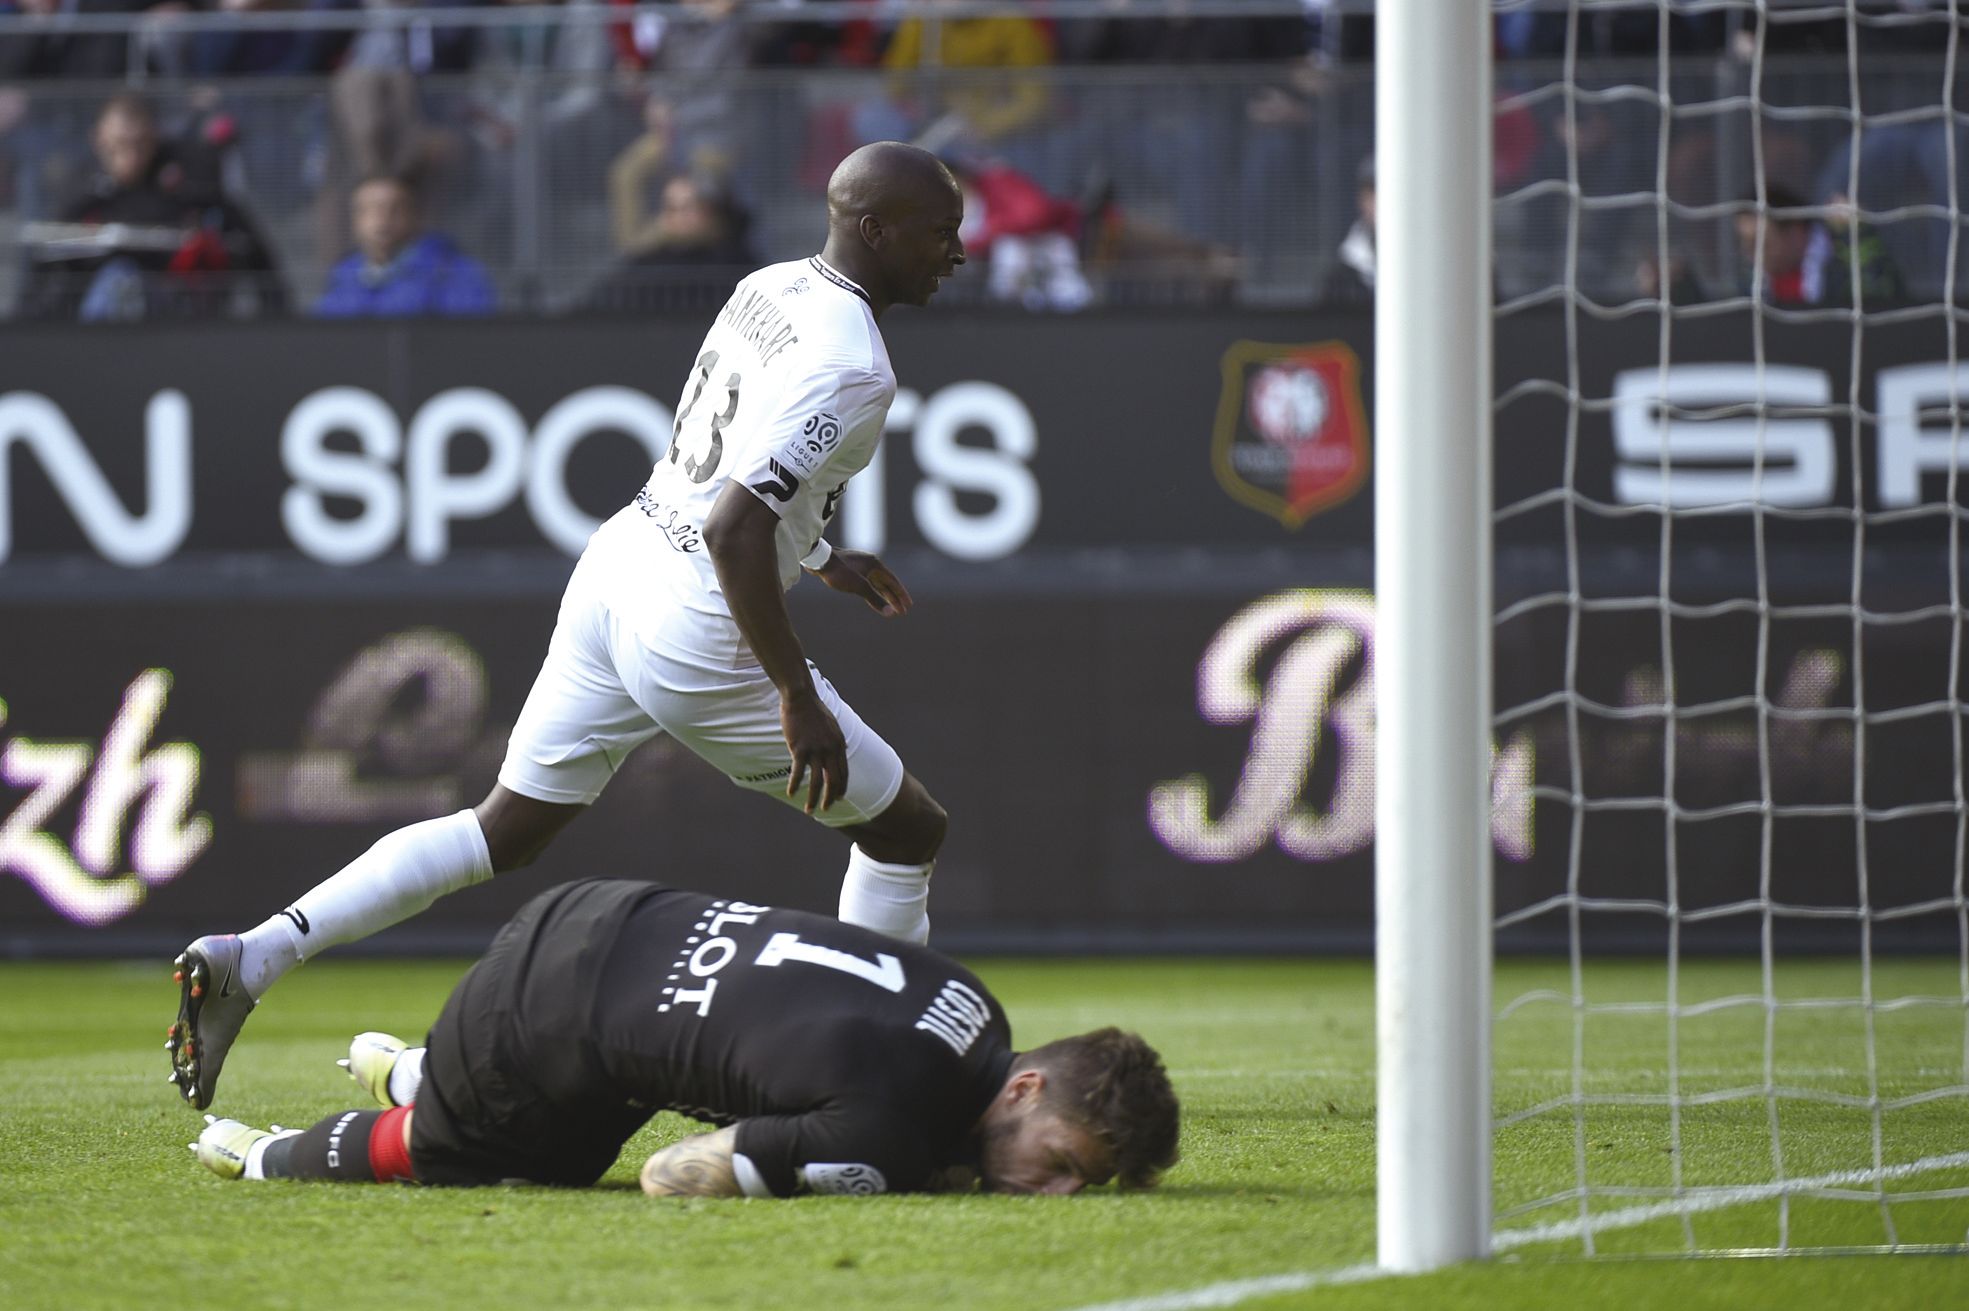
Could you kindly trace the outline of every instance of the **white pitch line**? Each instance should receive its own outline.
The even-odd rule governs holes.
[[[1492,1237],[1494,1251],[1507,1251],[1534,1244],[1579,1238],[1588,1231],[1597,1233],[1634,1227],[1660,1218],[1711,1211],[1813,1190],[1865,1183],[1882,1183],[1936,1170],[1969,1167],[1969,1150],[1881,1168],[1844,1171],[1771,1183],[1697,1192],[1687,1197],[1613,1211],[1585,1218],[1502,1231]],[[1222,1282],[1193,1289],[1086,1305],[1074,1311],[1197,1311],[1234,1306],[1255,1298],[1400,1276],[1369,1262],[1322,1271],[1304,1271]]]
[[[1575,1239],[1590,1231],[1594,1233],[1634,1227],[1657,1219],[1704,1212],[1778,1198],[1785,1195],[1858,1184],[1884,1183],[1935,1170],[1969,1167],[1969,1150],[1892,1166],[1834,1172],[1818,1176],[1727,1188],[1692,1190],[1689,1196],[1613,1211],[1596,1216],[1502,1231],[1493,1236],[1493,1250],[1505,1251],[1537,1243]]]
[[[1371,1263],[1323,1271],[1300,1272],[1224,1282],[1190,1290],[1101,1303],[1076,1309],[1080,1311],[1190,1311],[1194,1309],[1229,1307],[1253,1298],[1300,1291],[1316,1287],[1349,1284],[1387,1277],[1390,1273]]]
[[[1371,1065],[1340,1067],[1272,1068],[1171,1068],[1171,1078],[1195,1080],[1212,1079],[1373,1079],[1375,1071]],[[1756,1064],[1734,1067],[1680,1067],[1682,1079],[1731,1079],[1754,1083],[1762,1079],[1762,1066]],[[1775,1074],[1781,1078],[1813,1078],[1864,1077],[1864,1066],[1780,1066],[1775,1067]],[[1573,1067],[1519,1067],[1496,1067],[1493,1076],[1526,1079],[1571,1080]],[[1590,1080],[1606,1083],[1623,1083],[1650,1076],[1662,1079],[1657,1070],[1587,1071]],[[1894,1072],[1903,1077],[1954,1077],[1960,1073],[1960,1065],[1901,1068]]]

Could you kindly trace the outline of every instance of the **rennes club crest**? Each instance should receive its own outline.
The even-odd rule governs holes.
[[[1223,356],[1223,384],[1213,442],[1213,465],[1220,483],[1237,501],[1275,516],[1288,528],[1297,528],[1311,516],[1351,497],[1365,481],[1369,466],[1368,429],[1360,392],[1360,362],[1351,347],[1336,341],[1308,344],[1279,344],[1243,341],[1234,344]]]

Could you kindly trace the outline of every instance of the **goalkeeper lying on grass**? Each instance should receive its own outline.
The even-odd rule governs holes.
[[[477,1185],[513,1180],[587,1186],[612,1167],[623,1145],[656,1111],[668,1109],[724,1127],[664,1147],[642,1167],[642,1186],[650,1195],[746,1196],[934,1190],[980,1183],[989,1191],[1068,1194],[1110,1181],[1146,1187],[1177,1159],[1178,1105],[1158,1055],[1137,1036],[1110,1028],[1015,1053],[1003,1010],[974,975],[942,954],[830,919],[636,882],[597,880],[559,886],[526,905],[454,990],[422,1049],[376,1033],[359,1036],[345,1065],[385,1109],[341,1111],[305,1131],[267,1131],[212,1116],[194,1148],[201,1163],[227,1179],[297,1178]]]

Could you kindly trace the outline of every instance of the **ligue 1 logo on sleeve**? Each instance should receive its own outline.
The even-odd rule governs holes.
[[[1313,515],[1349,499],[1365,481],[1369,465],[1368,428],[1360,391],[1360,361],[1351,348],[1337,341],[1308,344],[1280,344],[1240,341],[1227,350],[1222,362],[1223,384],[1213,442],[1213,467],[1222,486],[1235,500],[1274,516],[1289,529],[1296,529]]]

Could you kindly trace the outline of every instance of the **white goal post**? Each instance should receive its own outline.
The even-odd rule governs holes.
[[[1490,1102],[1491,882],[1489,760],[1491,689],[1491,320],[1489,195],[1491,182],[1491,14],[1486,0],[1381,0],[1377,7],[1377,318],[1375,332],[1377,686],[1377,1223],[1379,1264],[1393,1271],[1418,1271],[1488,1254],[1490,1237]]]
[[[1549,1243],[1631,1253],[1963,1252],[1969,1172],[1969,524],[1969,244],[1969,0],[1630,0],[1380,0],[1377,11],[1376,596],[1378,1264],[1402,1273]],[[1492,735],[1524,741],[1541,852],[1491,868]],[[1518,997],[1492,998],[1495,935],[1549,957],[1507,964]],[[1493,70],[1493,13],[1510,13],[1514,58]]]

